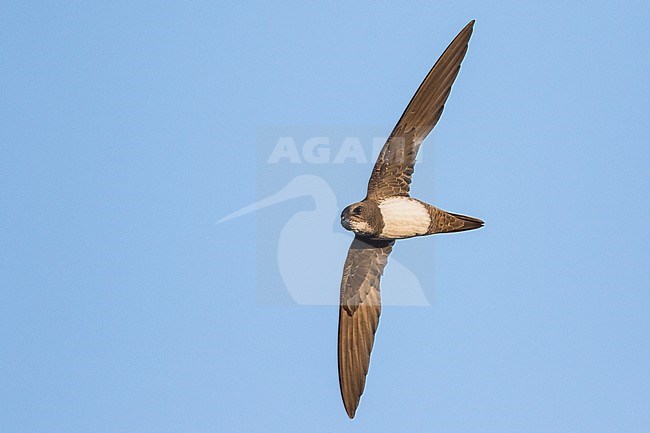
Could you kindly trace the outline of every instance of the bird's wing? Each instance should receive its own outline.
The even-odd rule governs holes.
[[[443,111],[445,103],[450,93],[452,85],[459,71],[461,63],[465,55],[473,29],[474,21],[470,21],[451,43],[429,72],[411,100],[381,151],[372,172],[368,186],[368,198],[377,199],[393,196],[408,196],[411,179],[418,150],[421,143],[437,123]]]
[[[347,414],[353,418],[363,391],[376,329],[378,324],[381,309],[379,284],[388,256],[395,241],[381,241],[355,237],[351,245],[345,262],[341,286],[338,344],[338,358],[339,378],[341,393]]]

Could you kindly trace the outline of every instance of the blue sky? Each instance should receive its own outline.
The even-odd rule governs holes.
[[[649,148],[650,8],[646,2],[336,2],[332,3],[206,2],[10,2],[0,5],[0,426],[1,432],[366,432],[425,431],[450,432],[641,432],[650,429],[650,407]],[[297,304],[279,269],[279,239],[292,216],[315,207],[306,195],[215,225],[219,219],[280,190],[299,174],[325,178],[339,209],[362,198],[371,163],[267,164],[277,137],[292,135],[300,147],[308,137],[328,135],[333,153],[344,137],[357,136],[365,147],[372,137],[388,134],[423,77],[454,36],[471,19],[477,20],[469,51],[440,122],[425,144],[414,178],[413,194],[446,209],[479,217],[487,222],[480,231],[398,242],[382,286],[385,298],[399,298],[398,262],[406,265],[421,285],[429,306],[388,306],[383,311],[365,392],[355,421],[347,419],[339,396],[336,365],[337,306]],[[345,249],[326,247],[320,232],[304,239],[304,251],[320,251],[326,266],[342,266]],[[334,223],[323,234],[340,239],[350,235]],[[321,282],[340,278],[330,271],[309,277]]]

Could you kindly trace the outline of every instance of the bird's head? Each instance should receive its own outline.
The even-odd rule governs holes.
[[[368,237],[374,237],[379,235],[383,228],[383,221],[379,207],[374,201],[365,200],[360,202],[354,203],[346,207],[341,214],[341,223],[344,228],[353,232],[358,235]]]

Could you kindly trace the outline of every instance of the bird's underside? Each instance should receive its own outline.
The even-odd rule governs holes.
[[[338,362],[340,389],[347,414],[353,419],[363,392],[376,330],[381,310],[380,279],[395,240],[438,233],[448,233],[474,229],[482,226],[484,221],[463,215],[449,213],[416,199],[410,197],[410,185],[419,146],[435,125],[440,117],[466,51],[475,21],[471,21],[455,38],[427,75],[407,107],[380,153],[369,180],[367,197],[360,202],[348,206],[341,215],[342,226],[356,234],[351,245],[344,265],[340,297],[338,347]]]

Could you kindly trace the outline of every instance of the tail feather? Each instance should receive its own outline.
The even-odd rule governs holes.
[[[430,227],[430,233],[450,233],[471,230],[483,227],[484,223],[482,220],[469,216],[447,212],[437,209],[435,217],[435,223],[432,218],[432,227]]]
[[[476,229],[484,226],[484,221],[480,220],[480,219],[469,216],[459,214],[449,213],[458,220],[462,221],[463,225],[457,230],[452,231],[462,231]]]

